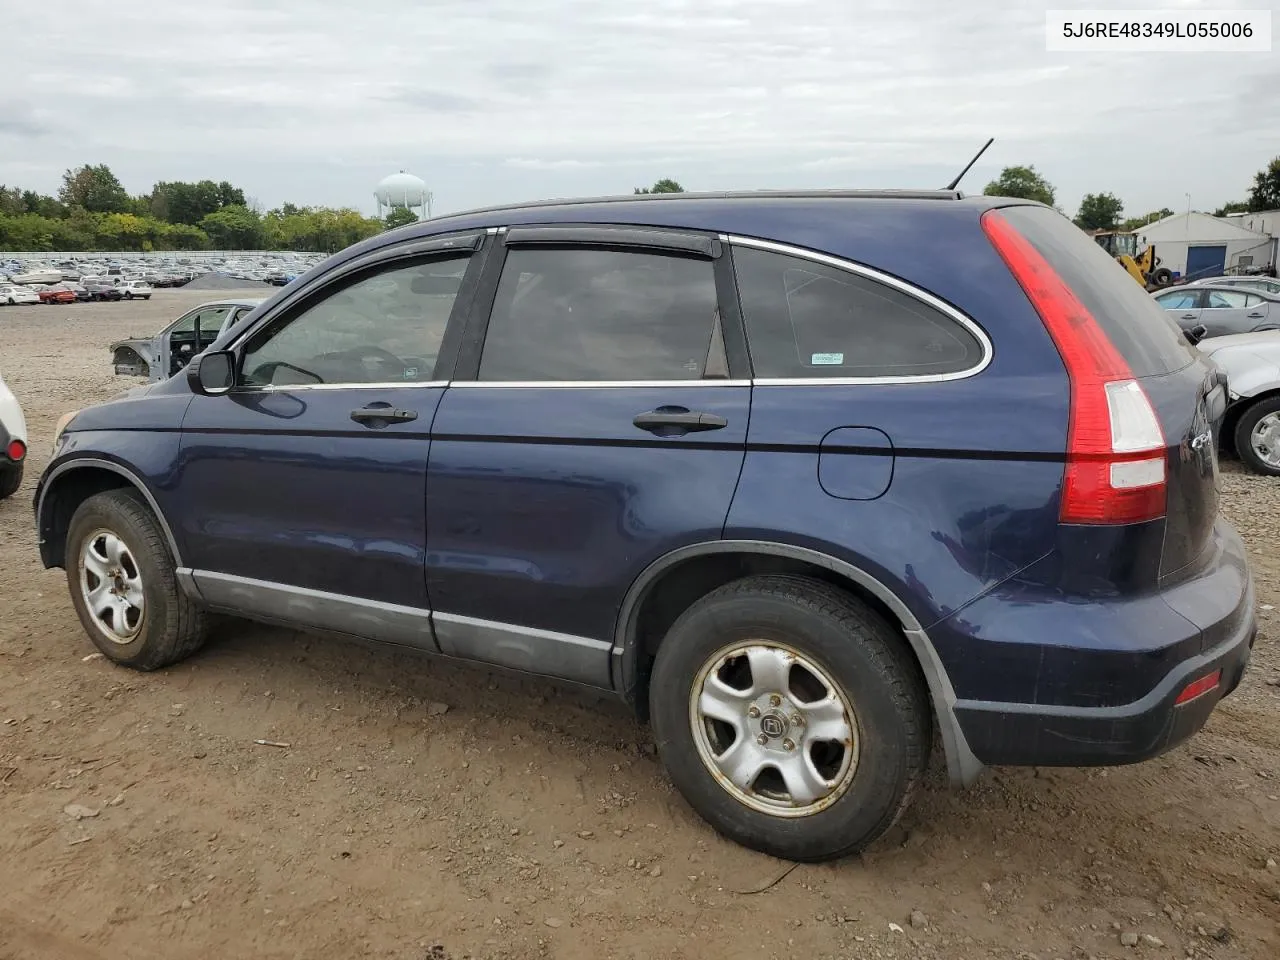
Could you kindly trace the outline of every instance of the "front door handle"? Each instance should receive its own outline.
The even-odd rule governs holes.
[[[351,411],[350,418],[354,421],[375,429],[383,428],[394,422],[406,422],[416,420],[418,415],[415,410],[399,409],[388,403],[382,402],[374,402],[365,407]]]
[[[710,413],[691,411],[681,406],[661,406],[654,410],[639,414],[632,420],[635,426],[659,436],[679,436],[687,433],[721,429],[727,426],[728,421],[723,417]]]

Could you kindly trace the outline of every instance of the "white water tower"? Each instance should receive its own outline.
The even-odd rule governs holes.
[[[412,210],[422,219],[430,216],[433,197],[423,180],[402,170],[398,173],[387,176],[377,186],[374,193],[378,209],[378,218],[382,219],[393,210],[400,208]]]

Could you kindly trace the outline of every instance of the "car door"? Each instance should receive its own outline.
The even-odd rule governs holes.
[[[430,426],[444,388],[435,371],[449,317],[466,300],[464,281],[479,264],[480,234],[396,247],[322,275],[275,306],[235,339],[236,384],[224,395],[194,397],[183,422],[181,452],[172,480],[184,547],[196,586],[210,605],[251,615],[429,648],[433,647],[424,579],[425,488]]]
[[[1185,331],[1189,331],[1199,324],[1204,300],[1204,291],[1193,287],[1185,287],[1180,289],[1168,291],[1155,297],[1157,303],[1170,314],[1171,318]]]
[[[1257,320],[1248,316],[1255,311],[1248,306],[1250,295],[1243,291],[1215,289],[1205,291],[1204,309],[1200,312],[1201,322],[1206,328],[1210,337],[1247,332],[1253,329]]]
[[[743,459],[750,399],[745,347],[732,298],[732,280],[718,238],[692,233],[623,227],[511,227],[490,261],[454,376],[433,425],[427,492],[427,581],[437,639],[444,652],[608,688],[610,651],[618,612],[626,591],[647,564],[679,546],[720,539]]]

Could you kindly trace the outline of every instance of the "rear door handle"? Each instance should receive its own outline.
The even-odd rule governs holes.
[[[711,413],[691,411],[684,407],[672,406],[661,406],[654,410],[639,414],[632,421],[635,426],[659,436],[677,436],[687,433],[721,429],[727,426],[728,421],[724,417]]]
[[[415,410],[399,409],[388,403],[382,402],[374,402],[365,407],[351,411],[350,418],[354,421],[375,429],[382,428],[394,422],[406,422],[416,420],[418,415]]]

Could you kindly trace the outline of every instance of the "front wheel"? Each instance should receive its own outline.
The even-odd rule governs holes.
[[[907,806],[924,773],[930,749],[931,713],[919,670],[901,637],[879,616],[851,596],[824,583],[796,577],[761,575],[726,585],[698,601],[676,621],[659,648],[650,685],[651,716],[659,752],[676,786],[698,813],[720,832],[744,845],[778,857],[811,863],[860,851],[889,829]]]
[[[1256,473],[1271,476],[1280,476],[1280,397],[1272,397],[1255,402],[1244,410],[1237,421],[1233,438],[1237,453],[1245,464]]]
[[[199,648],[207,635],[206,616],[177,585],[174,562],[156,518],[136,495],[126,490],[111,490],[86,499],[73,514],[68,531],[65,556],[66,574],[74,607],[90,639],[105,656],[118,663],[140,670],[151,670],[180,661]]]

